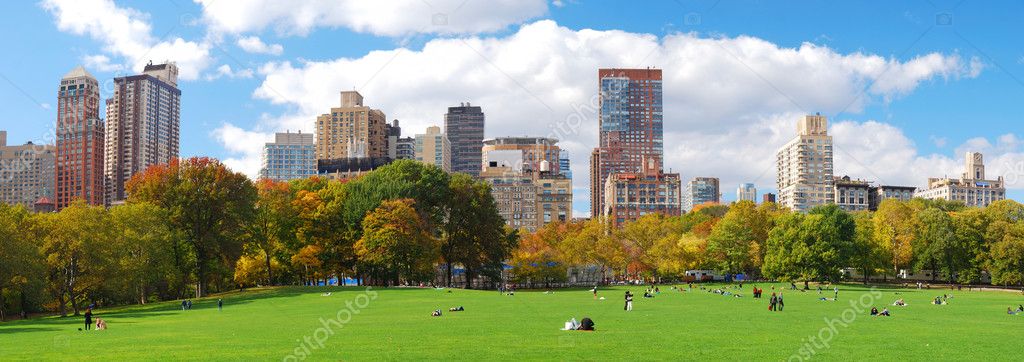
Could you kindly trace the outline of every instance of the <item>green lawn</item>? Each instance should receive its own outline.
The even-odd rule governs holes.
[[[833,335],[828,347],[812,347],[815,360],[1019,360],[1024,342],[1024,316],[1008,316],[1005,308],[1024,303],[1020,293],[958,291],[948,305],[929,305],[931,299],[950,290],[878,289],[877,294],[860,285],[841,286],[838,302],[818,301],[818,292],[785,292],[786,309],[781,312],[767,312],[767,300],[750,298],[750,285],[745,285],[742,298],[728,297],[702,291],[680,292],[663,285],[660,295],[652,299],[641,298],[643,287],[628,288],[637,295],[632,313],[623,311],[623,286],[599,291],[606,300],[594,300],[588,290],[522,291],[507,297],[493,291],[376,288],[368,296],[362,288],[273,288],[224,295],[225,309],[218,312],[215,298],[196,301],[192,311],[181,311],[177,302],[96,311],[98,317],[108,320],[109,331],[78,332],[82,318],[50,318],[0,323],[0,359],[180,360],[185,359],[243,360],[289,360],[308,338],[324,337],[323,348],[309,349],[308,359],[315,360],[698,360],[786,360],[808,346],[808,337]],[[566,319],[588,316],[596,322],[597,332],[559,331]],[[868,317],[867,308],[857,314],[849,304],[861,298],[872,305],[890,307],[893,317]],[[348,310],[347,301],[356,312],[344,325],[327,330],[320,321],[336,318],[339,310]],[[825,318],[842,321],[844,316],[853,322],[830,329]],[[906,307],[892,307],[891,302],[902,296],[910,305]],[[462,305],[467,311],[449,314],[447,308]],[[433,309],[444,309],[444,317],[429,317]],[[770,285],[762,284],[768,296],[772,291]]]

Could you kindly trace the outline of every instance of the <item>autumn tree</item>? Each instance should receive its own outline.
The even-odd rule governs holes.
[[[298,215],[292,201],[292,194],[288,184],[268,179],[262,179],[256,183],[257,196],[251,220],[245,224],[245,238],[247,253],[262,259],[264,264],[262,268],[266,273],[264,281],[268,285],[274,285],[274,268],[271,267],[272,261],[276,259],[283,250],[288,242],[296,237],[296,228],[298,221]]]
[[[132,177],[127,186],[129,203],[150,202],[167,211],[168,219],[174,229],[184,237],[189,250],[174,250],[178,266],[195,273],[195,293],[198,298],[206,294],[208,285],[214,277],[210,272],[226,268],[233,269],[237,260],[241,255],[245,224],[251,220],[257,195],[256,189],[251,181],[243,174],[231,172],[225,165],[214,159],[206,158],[192,158],[183,160],[174,160],[167,164],[155,165]],[[221,275],[217,277],[231,278],[231,275]]]
[[[402,281],[421,281],[429,279],[432,275],[434,262],[438,259],[438,245],[436,239],[432,237],[426,228],[425,222],[421,219],[414,206],[415,201],[410,199],[396,199],[382,202],[380,206],[368,214],[363,221],[363,236],[355,245],[355,250],[361,261],[367,265],[394,285],[398,285]]]
[[[887,199],[882,201],[874,215],[874,225],[875,239],[881,244],[883,252],[894,274],[897,275],[902,267],[907,267],[913,259],[913,245],[917,229],[917,222],[913,209],[904,202],[894,199]]]
[[[733,273],[756,270],[761,264],[761,248],[767,238],[771,223],[768,216],[758,210],[755,204],[750,201],[741,201],[733,204],[718,223],[714,226],[708,239],[708,251],[713,262],[717,263],[722,270]]]

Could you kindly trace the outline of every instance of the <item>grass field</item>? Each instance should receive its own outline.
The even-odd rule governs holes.
[[[745,285],[741,299],[701,291],[679,292],[666,287],[653,299],[640,298],[644,287],[628,287],[636,296],[632,313],[623,311],[623,286],[598,291],[606,300],[594,300],[588,290],[521,291],[510,297],[491,291],[416,289],[312,288],[291,287],[253,290],[223,295],[225,310],[217,311],[216,297],[196,301],[191,311],[182,311],[176,302],[98,310],[95,315],[108,321],[108,331],[78,332],[82,318],[49,318],[0,323],[0,360],[130,359],[161,360],[203,359],[224,360],[533,360],[800,360],[801,352],[815,360],[1019,360],[1024,333],[1024,316],[1007,316],[1006,307],[1024,303],[1020,293],[934,290],[870,289],[857,285],[842,285],[837,302],[819,301],[819,293],[785,291],[785,311],[767,312],[767,300],[750,298],[750,285]],[[567,319],[588,316],[596,322],[597,332],[559,331]],[[868,317],[870,305],[890,308],[893,317]],[[929,300],[944,293],[954,293],[949,305],[931,305]],[[906,307],[890,306],[900,296],[910,304]],[[433,309],[444,309],[444,317],[429,317]],[[465,306],[465,312],[449,313],[448,307]],[[768,296],[772,285],[761,284]],[[828,347],[819,338],[829,339]]]

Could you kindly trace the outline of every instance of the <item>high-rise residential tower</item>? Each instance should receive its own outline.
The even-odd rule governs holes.
[[[317,165],[314,150],[315,146],[313,134],[299,132],[295,133],[276,133],[274,142],[265,144],[263,155],[263,165],[260,172],[260,177],[277,181],[286,181],[307,178],[317,173]]]
[[[424,134],[419,134],[415,135],[415,157],[417,161],[437,166],[446,172],[451,172],[452,168],[451,161],[451,146],[448,139],[445,134],[441,133],[440,127],[436,126],[429,126]]]
[[[683,208],[686,212],[692,211],[697,206],[703,204],[716,204],[721,202],[721,198],[720,179],[713,177],[696,177],[687,183],[684,191],[682,200]]]
[[[834,203],[833,154],[832,137],[827,134],[827,117],[817,114],[804,116],[797,122],[797,136],[778,151],[776,160],[777,174],[778,203],[795,211],[806,211],[816,206]]]
[[[656,162],[658,171],[662,169],[663,146],[662,69],[647,69],[599,69],[598,76],[600,97],[599,120],[599,145],[591,154],[591,215],[600,215],[605,209],[605,184],[610,174],[617,173],[638,173],[648,169],[643,162],[648,156],[652,162]]]
[[[323,114],[318,117],[316,123],[316,156],[318,160],[325,160],[351,158],[384,158],[388,157],[387,142],[387,127],[385,115],[382,111],[363,105],[363,97],[358,91],[342,91],[341,96],[341,105],[331,109],[329,113]]]
[[[51,145],[40,145],[29,142],[23,145],[6,145],[6,131],[0,131],[0,203],[5,203],[11,205],[20,204],[32,211],[36,202],[42,199],[51,200],[54,195],[55,183],[55,147]]]
[[[104,167],[105,201],[107,205],[121,203],[126,199],[125,186],[133,175],[153,165],[168,163],[179,156],[180,138],[180,101],[181,93],[177,86],[178,69],[174,63],[152,64],[146,65],[142,74],[115,78],[113,96],[106,100],[105,145]]]
[[[482,167],[481,149],[483,145],[485,117],[480,106],[472,106],[468,103],[462,103],[459,107],[449,107],[445,119],[444,132],[447,136],[451,144],[452,172],[461,172],[476,176],[480,174]]]
[[[63,77],[59,85],[58,94],[56,127],[55,206],[57,210],[64,208],[74,201],[80,199],[92,205],[104,205],[104,125],[99,116],[100,96],[97,80],[82,67],[78,66]]]
[[[755,203],[757,202],[757,189],[753,183],[745,183],[740,185],[737,189],[737,201],[751,201]]]

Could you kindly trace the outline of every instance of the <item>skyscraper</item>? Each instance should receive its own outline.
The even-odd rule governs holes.
[[[662,83],[662,70],[649,69],[599,69],[598,76],[600,97],[599,120],[599,145],[591,154],[591,215],[600,215],[605,209],[605,182],[612,173],[637,173],[647,169],[644,164],[645,157],[649,157],[656,165],[658,170],[662,170],[663,144]]]
[[[56,128],[56,159],[55,206],[58,210],[67,206],[74,200],[81,199],[92,205],[104,205],[104,167],[104,125],[99,116],[100,96],[97,80],[82,67],[78,66],[63,77],[60,83],[58,93]]]
[[[398,159],[398,148],[399,140],[401,137],[401,128],[399,124],[399,120],[396,119],[390,124],[385,123],[386,142],[386,157],[392,160]]]
[[[658,167],[659,163],[651,157],[646,163],[642,172],[621,172],[610,174],[605,183],[605,208],[603,215],[613,226],[621,226],[625,223],[634,221],[650,213],[657,213],[669,216],[677,216],[681,215],[680,204],[680,175],[676,173],[665,173]]]
[[[451,144],[452,172],[461,172],[470,174],[478,177],[482,168],[482,162],[481,149],[483,145],[485,117],[480,106],[472,106],[468,103],[463,103],[458,107],[449,107],[445,119],[444,132],[447,136]]]
[[[415,157],[417,161],[437,166],[446,172],[451,172],[451,146],[448,139],[445,134],[441,133],[440,127],[436,126],[429,126],[424,134],[417,134],[415,137]]]
[[[721,202],[721,192],[719,179],[714,177],[696,177],[688,182],[683,193],[682,206],[687,212],[692,211],[694,207],[702,204],[711,203],[716,204]]]
[[[385,113],[381,111],[363,105],[363,97],[358,91],[342,91],[341,96],[341,106],[330,109],[330,112],[319,116],[316,123],[316,156],[318,160],[325,160],[347,158],[384,158],[388,157]]]
[[[777,152],[777,177],[778,203],[795,211],[806,211],[814,207],[834,202],[833,155],[832,137],[827,134],[827,117],[819,115],[808,115],[799,120],[797,126],[797,136]]]
[[[142,74],[115,78],[113,96],[106,100],[105,145],[104,167],[105,201],[108,205],[122,202],[126,199],[125,185],[133,175],[153,165],[168,163],[179,156],[180,130],[180,99],[181,93],[176,84],[178,72],[175,63],[146,65]]]
[[[6,131],[0,131],[0,202],[12,205],[21,204],[31,211],[35,203],[41,199],[53,199],[55,186],[54,182],[55,154],[55,147],[51,145],[39,145],[29,142],[23,145],[6,145]]]
[[[737,190],[737,201],[741,201],[745,200],[748,201],[757,202],[757,189],[753,183],[744,183],[739,186]]]
[[[313,134],[295,133],[276,133],[274,142],[264,144],[263,165],[260,172],[260,177],[277,181],[286,181],[307,178],[317,173],[317,165],[315,155],[315,146]]]

